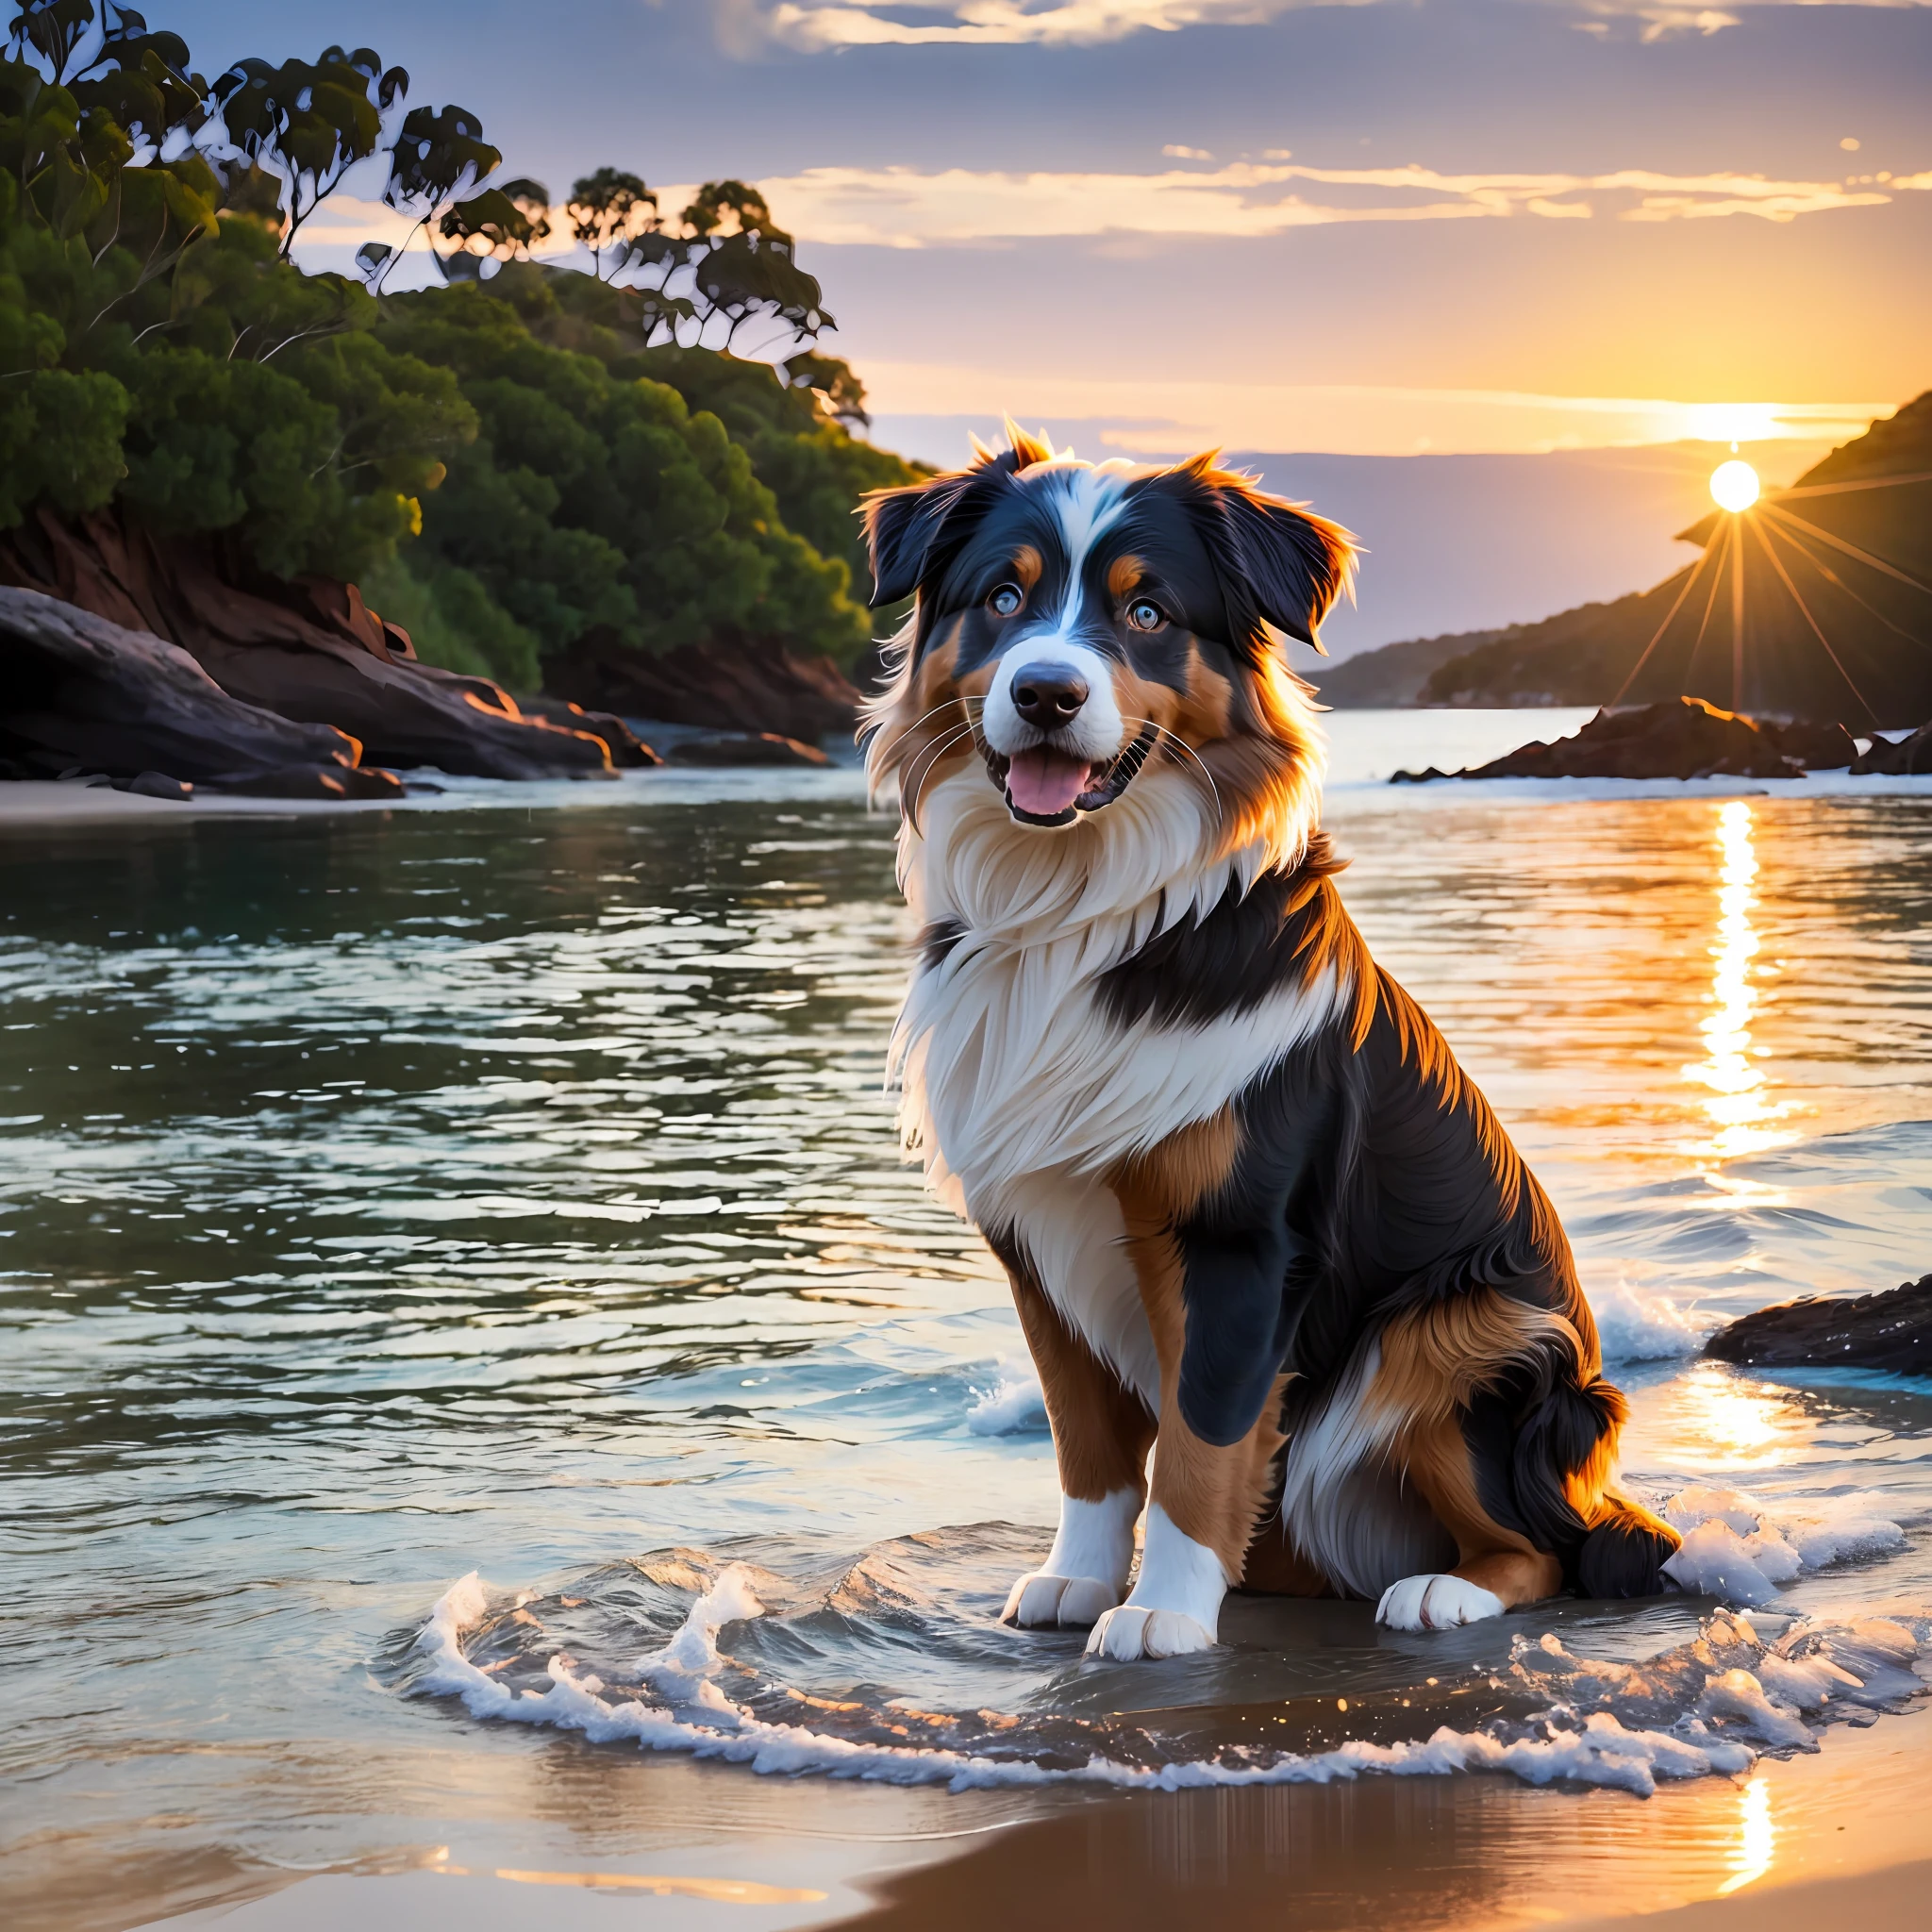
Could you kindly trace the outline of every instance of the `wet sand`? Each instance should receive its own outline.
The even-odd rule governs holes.
[[[1924,1797],[1932,1766],[1932,1712],[1921,1710],[1858,1730],[1834,1728],[1817,1755],[1760,1762],[1746,1777],[1666,1788],[1649,1801],[1608,1790],[1537,1790],[1502,1777],[1365,1778],[1350,1784],[1041,1801],[748,1778],[715,1768],[642,1760],[620,1774],[612,1754],[558,1740],[586,1762],[550,1768],[620,1801],[600,1818],[531,1817],[458,1845],[396,1851],[376,1869],[298,1879],[256,1899],[158,1921],[110,1913],[118,1922],[243,1932],[315,1932],[354,1922],[360,1932],[450,1928],[606,1925],[627,1902],[651,1927],[850,1927],[858,1932],[971,1932],[1104,1924],[1116,1932],[1166,1932],[1191,1926],[1363,1932],[1394,1926],[1475,1932],[1554,1925],[1601,1932],[1640,1922],[1661,1932],[1768,1932],[1849,1922],[1860,1932],[1900,1932],[1924,1924],[1932,1867]]]

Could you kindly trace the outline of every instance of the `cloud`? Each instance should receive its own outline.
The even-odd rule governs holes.
[[[1659,222],[1748,215],[1778,223],[1833,209],[1885,205],[1900,188],[1916,188],[1925,176],[1834,182],[1767,179],[1754,175],[1675,175],[1635,169],[1592,175],[1535,173],[1446,174],[1421,165],[1352,170],[1247,162],[1143,174],[1014,172],[824,166],[758,183],[781,221],[803,239],[827,243],[912,248],[1067,236],[1130,234],[1228,239],[1269,237],[1299,227],[1345,224],[1507,218],[1586,219],[1602,211],[1626,221]]]
[[[1052,0],[1037,8],[1020,0],[779,0],[763,13],[765,30],[775,39],[808,51],[865,45],[1092,44],[1117,41],[1143,31],[1171,32],[1200,25],[1255,25],[1300,5],[1324,4],[1324,0]],[[1341,0],[1341,4],[1374,4],[1374,0]]]
[[[761,37],[808,52],[886,44],[920,46],[1099,44],[1147,32],[1174,32],[1200,25],[1254,25],[1310,6],[1383,4],[1383,0],[736,0],[727,8],[732,51],[743,51]],[[1932,5],[1932,0],[1729,0],[1733,10],[1658,0],[1551,0],[1551,4],[1592,16],[1635,19],[1647,42],[1690,33],[1707,36],[1740,24],[1743,11],[1766,7],[1832,5],[1904,8]],[[1585,32],[1604,31],[1602,17],[1579,23]]]
[[[1208,446],[1270,450],[1344,450],[1359,454],[1410,455],[1422,447],[1468,452],[1517,452],[1706,441],[1796,439],[1814,443],[1844,441],[1896,407],[1885,402],[1697,404],[1670,399],[1374,385],[1297,385],[1241,379],[1165,378],[1157,373],[1094,376],[1025,369],[892,361],[868,358],[864,366],[869,403],[880,418],[976,416],[992,423],[1004,410],[1027,423],[1119,425],[1097,431],[1104,447],[1145,457],[1183,455]]]

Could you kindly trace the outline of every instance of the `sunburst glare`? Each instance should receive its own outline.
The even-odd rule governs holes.
[[[1751,507],[1757,499],[1760,490],[1759,479],[1753,466],[1740,458],[1733,458],[1721,464],[1712,474],[1709,482],[1711,495],[1721,508],[1732,512],[1740,512]]]

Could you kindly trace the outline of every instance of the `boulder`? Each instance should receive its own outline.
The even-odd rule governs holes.
[[[663,760],[651,746],[639,740],[625,720],[608,712],[588,711],[578,705],[545,695],[521,698],[518,702],[525,717],[537,717],[557,727],[590,732],[605,741],[614,766],[621,768],[643,768],[661,764]]]
[[[0,578],[64,600],[128,630],[146,630],[183,648],[233,697],[297,723],[331,726],[356,740],[373,764],[434,767],[458,774],[510,778],[611,775],[613,758],[604,740],[589,729],[525,713],[500,686],[423,665],[406,631],[368,608],[354,586],[315,576],[286,583],[248,576],[214,544],[159,541],[141,524],[108,511],[64,523],[43,510],[0,539]]]
[[[791,765],[827,766],[830,761],[824,752],[817,747],[773,732],[695,738],[675,744],[667,752],[668,762],[679,765],[716,767]]]
[[[1851,766],[1854,774],[1880,774],[1890,775],[1932,774],[1932,723],[1928,723],[1895,743],[1874,736],[1867,749]]]
[[[544,660],[544,682],[547,692],[585,707],[720,731],[776,735],[810,743],[832,732],[849,736],[856,727],[860,691],[829,657],[796,655],[777,640],[740,635],[649,655],[627,646],[608,627],[597,627],[558,655]]]
[[[238,791],[306,784],[308,790],[275,790],[270,795],[337,796],[394,795],[401,788],[391,773],[358,770],[360,749],[354,739],[326,724],[294,722],[226,693],[188,653],[145,630],[128,629],[37,591],[0,587],[0,756],[28,775],[51,778],[75,773],[163,796],[166,782]]]
[[[1830,769],[1851,765],[1857,749],[1842,726],[1762,722],[1721,709],[1696,697],[1685,696],[1676,700],[1617,710],[1602,709],[1575,734],[1550,743],[1536,741],[1483,766],[1452,774],[1460,778],[1546,777],[1693,778],[1716,775],[1767,778],[1799,776],[1807,769]],[[1447,775],[1431,770],[1422,774],[1397,773],[1394,782],[1422,782]]]
[[[1914,1375],[1932,1375],[1932,1274],[1896,1289],[1852,1299],[1807,1297],[1761,1309],[1725,1326],[1706,1343],[1704,1353],[1713,1358],[1747,1366],[1778,1367],[1861,1368]]]

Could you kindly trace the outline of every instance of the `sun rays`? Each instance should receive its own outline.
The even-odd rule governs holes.
[[[1876,574],[1932,599],[1932,587],[1892,563],[1817,524],[1791,505],[1815,496],[1932,482],[1932,472],[1801,487],[1765,495],[1752,465],[1734,458],[1714,470],[1708,485],[1719,513],[1716,526],[1700,537],[1701,525],[1685,536],[1703,542],[1703,554],[1685,576],[1665,617],[1636,659],[1610,703],[1620,705],[1673,630],[1699,583],[1709,577],[1701,618],[1685,662],[1686,676],[1704,644],[1722,588],[1728,577],[1731,625],[1731,709],[1742,710],[1745,703],[1747,626],[1745,558],[1748,544],[1756,547],[1783,595],[1801,619],[1874,729],[1885,723],[1868,699],[1794,575],[1793,563],[1819,584],[1848,599],[1902,639],[1932,649],[1932,641],[1920,631],[1907,630],[1878,609],[1818,549],[1822,544],[1863,572]]]

